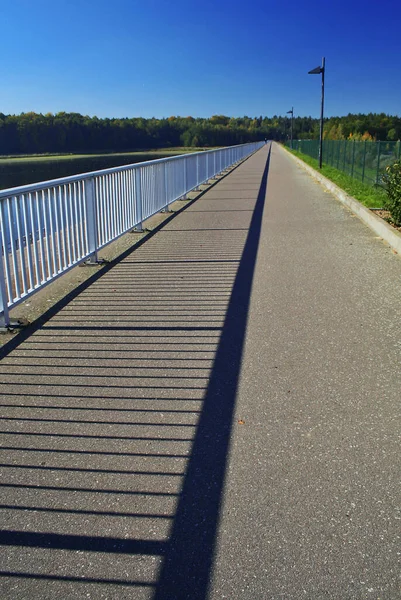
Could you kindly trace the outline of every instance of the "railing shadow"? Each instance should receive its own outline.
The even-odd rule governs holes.
[[[221,230],[215,232],[216,256],[206,247],[192,260],[193,235],[179,230],[188,256],[177,255],[163,261],[163,234],[149,251],[131,259],[131,250],[118,265],[121,280],[110,268],[76,293],[36,325],[33,335],[25,334],[7,348],[0,372],[4,393],[0,404],[4,446],[1,508],[6,518],[0,541],[5,552],[3,597],[24,598],[31,594],[33,584],[38,597],[66,596],[77,585],[76,597],[92,597],[94,586],[113,599],[124,593],[137,598],[205,600],[208,596],[218,528],[255,264],[260,236],[269,165],[267,160],[252,216],[247,215],[247,235],[231,229],[221,250]],[[134,286],[123,283],[131,270],[158,273],[162,267],[166,276]],[[120,307],[108,320],[108,290],[116,286]],[[95,320],[99,310],[106,322]]]
[[[167,600],[173,598],[190,598],[194,600],[203,600],[207,598],[214,555],[233,421],[246,329],[254,271],[259,243],[267,183],[270,155],[269,155],[263,175],[247,238],[234,284],[223,328],[193,445],[179,503],[174,520],[173,529],[167,546],[165,559],[155,594],[154,600]]]

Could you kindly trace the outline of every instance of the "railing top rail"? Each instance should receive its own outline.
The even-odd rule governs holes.
[[[97,260],[97,254],[99,250],[128,231],[142,224],[147,219],[206,182],[228,167],[252,154],[263,146],[264,142],[253,142],[246,144],[128,165],[3,190],[0,194],[0,236],[2,240],[2,252],[0,256],[0,324],[9,325],[9,310],[87,258],[94,264]],[[141,168],[152,176],[140,180],[134,175],[140,173]],[[109,180],[103,186],[100,179],[105,174]],[[152,165],[163,163],[163,168],[152,169]],[[31,191],[39,196],[32,203]]]
[[[157,164],[164,162],[178,160],[184,157],[189,156],[203,155],[233,148],[238,148],[259,142],[247,142],[249,143],[240,144],[232,146],[216,148],[214,149],[184,154],[147,161],[114,167],[95,171],[87,172],[75,175],[43,181],[31,184],[0,190],[0,200],[25,193],[33,192],[54,187],[59,185],[63,185],[95,177],[123,171],[130,169]]]

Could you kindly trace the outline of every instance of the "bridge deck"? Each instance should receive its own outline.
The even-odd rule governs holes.
[[[400,395],[400,289],[401,261],[275,145],[268,166],[268,148],[262,149],[81,293],[5,356],[1,364],[2,404],[2,598],[191,599],[319,598],[396,598],[396,519],[397,431],[395,417]]]

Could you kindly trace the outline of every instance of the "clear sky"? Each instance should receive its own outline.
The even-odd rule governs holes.
[[[293,106],[295,115],[319,116],[320,96],[320,76],[309,76],[306,72],[320,64],[322,55],[326,56],[326,116],[342,115],[352,112],[382,112],[401,116],[401,0],[58,0],[3,0],[1,13],[0,112],[15,114],[22,112],[74,112],[101,117],[167,117],[173,115],[206,117],[215,114],[234,116],[251,116],[283,114]]]

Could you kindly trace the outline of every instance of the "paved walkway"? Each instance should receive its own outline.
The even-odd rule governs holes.
[[[2,567],[1,598],[12,599],[92,598],[173,600],[336,599],[398,599],[397,576],[397,413],[400,397],[400,316],[401,260],[290,159],[283,150],[273,145],[269,168],[268,148],[262,149],[80,294],[5,357],[0,366],[2,389]]]

